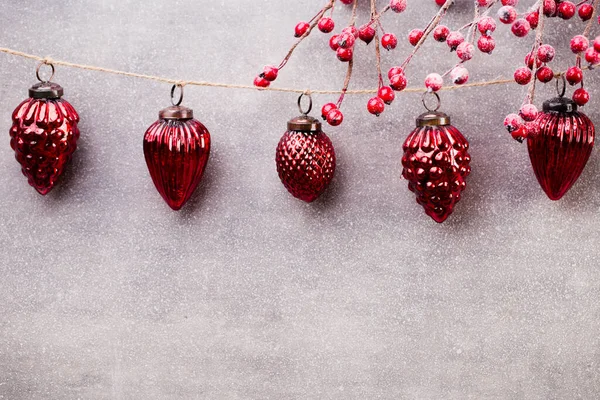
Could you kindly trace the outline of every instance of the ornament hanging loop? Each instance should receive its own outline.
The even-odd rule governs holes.
[[[303,93],[299,96],[297,104],[301,114],[306,115],[308,115],[312,109],[313,104],[312,99],[310,92],[306,91],[308,92]],[[303,96],[307,96],[309,100],[309,103],[308,108],[305,112],[302,107],[302,100]]]
[[[36,69],[36,77],[40,82],[44,83],[52,81],[53,78],[55,73],[55,69],[54,65],[46,60],[42,60],[38,65]],[[43,65],[48,65],[51,69],[51,74],[49,79],[45,80],[43,80],[40,76],[40,70]]]
[[[427,110],[431,112],[435,112],[438,111],[441,106],[441,101],[440,97],[437,92],[433,92],[428,91],[423,94],[422,99],[422,103]],[[426,96],[429,94],[433,94],[435,97],[437,101],[435,108],[431,108],[427,105],[426,100]]]
[[[565,95],[566,91],[566,79],[564,74],[560,74],[560,76],[555,78],[556,80],[556,88],[558,96],[562,98]],[[559,83],[562,83],[562,87],[560,90],[559,86]]]
[[[183,100],[184,91],[183,84],[179,83],[172,85],[170,96],[171,96],[171,104],[174,106],[180,106]],[[175,94],[175,91],[178,86],[180,90],[179,97],[176,103],[174,100]]]

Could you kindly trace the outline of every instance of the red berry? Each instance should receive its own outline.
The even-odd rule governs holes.
[[[443,25],[438,25],[433,32],[433,36],[436,41],[441,42],[445,42],[450,32],[448,28],[447,27]]]
[[[469,73],[467,69],[461,65],[457,65],[451,72],[451,78],[453,83],[457,85],[461,85],[467,83],[467,82],[469,78]]]
[[[385,107],[384,103],[382,99],[378,97],[374,97],[369,100],[367,104],[367,108],[370,113],[375,115],[378,116],[384,111]]]
[[[326,119],[329,125],[333,126],[337,126],[341,124],[343,122],[343,118],[344,118],[343,114],[339,109],[335,108],[330,111],[327,115]]]
[[[399,74],[392,76],[390,79],[390,86],[393,90],[397,91],[401,91],[405,89],[407,85],[407,80],[404,74]]]
[[[573,66],[568,69],[565,76],[566,80],[572,85],[578,84],[582,81],[583,77],[583,73],[581,69],[575,66]]]
[[[512,26],[511,29],[514,35],[518,37],[522,37],[526,36],[529,32],[531,28],[531,27],[529,23],[526,19],[522,18],[520,18],[515,21]]]
[[[530,82],[532,77],[532,73],[530,69],[526,67],[521,67],[516,70],[514,74],[514,78],[517,83],[521,85],[525,85],[529,83]]]
[[[516,6],[518,4],[518,0],[503,0],[501,1],[502,5],[507,6]]]
[[[546,66],[542,66],[537,70],[536,75],[537,79],[541,82],[543,83],[547,83],[551,81],[554,77],[554,73],[553,73],[552,69]]]
[[[556,2],[555,0],[543,0],[543,11],[544,15],[548,17],[554,17],[557,11]]]
[[[407,5],[407,0],[391,0],[389,5],[393,12],[400,13],[402,12],[406,9]]]
[[[593,44],[593,48],[598,52],[600,52],[600,36],[597,36],[594,41]]]
[[[329,44],[330,48],[334,51],[338,51],[337,50],[339,47],[338,43],[339,39],[339,35],[334,35],[330,37]]]
[[[392,67],[388,72],[388,78],[390,79],[395,75],[402,74],[403,76],[404,72],[403,69],[400,67]]]
[[[486,16],[480,19],[477,24],[477,27],[479,31],[482,35],[486,35],[488,36],[495,31],[496,27],[496,25],[495,21],[492,17]]]
[[[463,42],[464,42],[464,37],[461,32],[455,31],[454,32],[450,32],[450,33],[447,38],[446,42],[452,51],[456,50],[459,45]]]
[[[261,75],[259,75],[268,81],[275,81],[278,75],[278,70],[276,67],[272,66],[265,66]]]
[[[411,45],[416,46],[424,34],[424,32],[422,30],[418,29],[413,29],[409,34],[408,38]]]
[[[333,19],[332,19],[328,17],[324,17],[319,20],[318,25],[319,30],[324,33],[329,33],[333,31],[335,27],[335,23],[334,23]]]
[[[580,106],[583,106],[589,102],[590,96],[587,90],[583,88],[578,88],[580,89],[575,90],[573,94],[572,98],[575,103]]]
[[[523,120],[528,121],[534,121],[536,118],[538,113],[538,109],[532,104],[526,104],[524,105],[523,105],[519,112],[519,114]]]
[[[589,46],[589,41],[585,36],[581,35],[576,35],[571,39],[570,43],[570,47],[573,53],[580,53],[586,50]]]
[[[594,12],[594,8],[592,5],[588,4],[583,4],[579,7],[578,14],[582,21],[587,21],[592,18]]]
[[[503,6],[497,11],[498,18],[502,23],[506,24],[510,24],[514,22],[517,18],[517,12],[514,7],[510,6]]]
[[[593,65],[600,63],[600,53],[596,51],[594,47],[591,47],[586,50],[585,54],[585,58],[587,62]]]
[[[354,0],[340,0],[343,4],[348,5],[352,4]]]
[[[538,48],[537,57],[540,63],[547,63],[552,61],[555,55],[555,50],[551,45],[546,44],[542,45]]]
[[[382,36],[381,41],[382,47],[383,47],[388,50],[388,51],[393,49],[396,48],[398,41],[397,42],[397,37],[392,33],[387,33]]]
[[[429,91],[437,92],[438,91],[442,88],[443,84],[443,79],[440,75],[436,73],[432,73],[427,76],[425,80],[425,85]]]
[[[522,126],[522,122],[520,117],[516,114],[512,113],[507,116],[504,121],[504,125],[510,133],[518,129]]]
[[[342,31],[342,33],[347,33],[351,34],[356,38],[358,38],[358,34],[359,34],[358,30],[354,25],[346,27]]]
[[[392,88],[388,86],[382,86],[378,91],[378,97],[383,100],[384,104],[390,105],[393,101],[395,98],[395,94]]]
[[[492,52],[495,48],[495,40],[490,36],[488,36],[482,35],[479,39],[477,44],[478,48],[481,52],[491,54]]]
[[[441,7],[442,6],[444,5],[445,1],[446,0],[435,0],[436,4]]]
[[[259,75],[260,76],[255,77],[254,81],[254,85],[257,87],[264,88],[268,87],[270,85],[270,81],[267,80]]]
[[[328,119],[327,118],[327,117],[332,110],[337,109],[337,105],[333,103],[328,103],[323,106],[321,111],[322,113],[321,115],[324,120]]]
[[[525,126],[521,125],[516,129],[512,131],[511,132],[511,136],[516,140],[522,143],[524,139],[528,137],[528,132]]]
[[[463,61],[467,61],[473,58],[474,46],[470,43],[465,41],[460,44],[457,48],[456,53],[457,51],[457,56]]]
[[[355,37],[351,32],[342,32],[338,37],[338,45],[340,48],[344,48],[346,49],[351,48],[354,46],[356,38]]]
[[[350,61],[353,57],[353,52],[352,48],[343,48],[341,47],[337,49],[336,54],[337,52],[337,57],[340,61],[345,62],[346,62]]]
[[[531,29],[536,29],[539,23],[539,11],[529,12],[525,17],[525,19],[529,22]]]
[[[364,25],[359,28],[359,38],[363,41],[368,45],[374,38],[376,33],[375,29],[371,26],[367,24]]]
[[[309,30],[310,26],[307,22],[300,22],[296,25],[295,30],[295,37],[300,37],[302,36]]]
[[[533,69],[534,67],[535,57],[533,57],[532,53],[528,53],[525,58],[525,63],[528,67],[529,69]]]
[[[575,4],[570,1],[562,1],[558,6],[557,13],[560,18],[567,20],[571,18],[575,15],[576,9],[576,8]]]

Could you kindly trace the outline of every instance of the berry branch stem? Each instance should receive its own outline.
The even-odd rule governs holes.
[[[376,30],[375,35],[375,43],[376,65],[378,77],[378,89],[383,85],[383,80],[381,68],[381,55],[379,35]],[[376,10],[376,0],[371,0],[371,21],[374,17],[377,13]]]
[[[348,62],[348,66],[346,75],[343,87],[339,98],[336,104],[337,104],[338,108],[341,106],[350,83],[353,69],[353,61],[352,59]]]
[[[542,43],[543,32],[545,23],[544,6],[544,2],[540,0],[539,10],[538,8],[539,16],[539,21],[536,33],[533,51],[530,53],[532,57],[535,57],[536,51]],[[537,79],[534,78],[529,86],[528,93],[526,103],[533,103],[535,95],[536,83]],[[534,65],[538,64],[534,60]]]

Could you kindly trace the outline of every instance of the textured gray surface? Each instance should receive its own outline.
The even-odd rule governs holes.
[[[524,399],[600,398],[600,311],[598,155],[596,150],[578,183],[562,201],[553,204],[541,191],[530,168],[525,147],[512,141],[501,125],[505,115],[519,106],[525,90],[514,85],[443,93],[444,108],[472,143],[473,172],[463,199],[448,222],[439,226],[426,217],[399,176],[401,144],[421,110],[418,95],[404,94],[378,120],[365,112],[366,97],[349,97],[345,105],[346,122],[341,128],[327,128],[338,153],[338,172],[332,188],[311,206],[291,198],[278,181],[273,151],[288,119],[296,115],[295,95],[189,87],[185,100],[213,134],[213,151],[205,179],[187,207],[176,214],[158,196],[147,173],[141,147],[142,135],[168,101],[169,85],[59,67],[56,78],[81,116],[81,145],[60,186],[43,198],[27,185],[9,146],[10,114],[34,81],[35,62],[0,54],[0,132],[6,133],[0,151],[0,399],[165,399],[169,398],[270,399]],[[179,78],[248,83],[264,64],[277,62],[291,44],[292,25],[316,12],[322,1],[130,1],[3,1],[0,19],[1,45],[65,60]],[[277,85],[336,89],[343,83],[344,65],[335,61],[322,34],[317,34],[298,50]],[[478,54],[471,66],[472,81],[510,75],[533,39],[515,41],[502,26],[496,36],[499,46],[492,58]],[[436,10],[433,1],[413,0],[408,15],[385,17],[386,27],[402,36],[400,48],[383,59],[386,67],[398,62],[408,51],[404,35]],[[428,45],[409,72],[414,86],[429,72],[446,70],[455,60],[441,45]],[[375,83],[372,48],[359,47],[354,88],[372,87]],[[470,20],[470,2],[461,0],[449,17],[455,27]],[[550,22],[550,43],[583,27]],[[596,72],[588,83],[594,97],[585,112],[600,122]],[[556,67],[565,68],[572,59],[563,46]],[[554,94],[551,85],[540,90],[540,99]],[[317,104],[332,100],[332,96],[315,96]],[[361,5],[360,21],[367,17],[367,5]]]

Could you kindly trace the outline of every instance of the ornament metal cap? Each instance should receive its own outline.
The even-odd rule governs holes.
[[[176,120],[184,120],[193,119],[193,110],[187,107],[179,106],[174,105],[161,110],[159,113],[159,119]]]
[[[441,100],[439,96],[436,92],[431,92],[429,91],[424,93],[422,99],[422,103],[428,111],[422,114],[417,118],[416,123],[416,127],[431,126],[440,126],[451,125],[450,117],[446,114],[438,111],[441,105]],[[433,94],[437,101],[437,103],[434,109],[429,108],[425,100],[425,96],[428,94]]]
[[[59,84],[52,82],[41,82],[32,86],[29,90],[29,97],[36,99],[57,99],[62,97],[64,93],[63,88]]]
[[[298,99],[298,107],[302,115],[295,118],[289,121],[287,125],[289,131],[312,132],[317,132],[321,131],[322,126],[319,120],[308,115],[312,108],[312,98],[309,92],[300,95]],[[308,97],[309,101],[308,109],[306,111],[302,109],[301,99],[306,95]]]
[[[563,79],[556,78],[556,88],[558,97],[548,100],[543,103],[543,112],[573,113],[577,111],[577,104],[571,99],[564,97],[566,90],[566,79],[564,75],[559,76]],[[562,83],[562,88],[559,88],[559,83]]]

